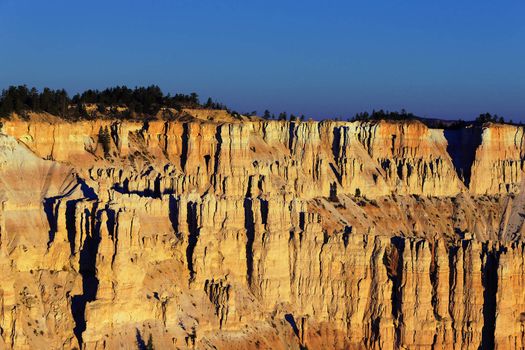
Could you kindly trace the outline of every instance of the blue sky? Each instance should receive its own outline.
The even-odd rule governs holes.
[[[166,92],[197,92],[203,100],[210,96],[241,112],[269,109],[276,113],[284,110],[317,118],[355,115],[359,111],[383,108],[393,110],[404,108],[417,114],[436,117],[470,119],[482,112],[497,113],[515,121],[525,119],[525,1],[375,0],[360,1],[186,0],[136,1],[132,0],[74,1],[0,0],[0,87],[17,84],[41,87],[66,88],[70,94],[89,88],[101,88],[124,84],[130,86],[157,84]]]

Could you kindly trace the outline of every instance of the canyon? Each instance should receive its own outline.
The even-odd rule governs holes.
[[[247,117],[234,118],[225,111],[187,110],[183,117],[140,121],[101,119],[68,122],[49,115],[0,120],[0,268],[3,278],[0,287],[0,349],[143,349],[150,340],[156,349],[520,349],[525,347],[525,203],[524,180],[525,140],[524,127],[491,123],[454,129],[432,129],[417,121],[278,121]]]

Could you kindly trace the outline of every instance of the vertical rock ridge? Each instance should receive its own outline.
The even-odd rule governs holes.
[[[7,121],[3,128],[14,137],[0,135],[0,203],[0,270],[6,281],[0,288],[0,348],[51,347],[98,349],[136,346],[136,334],[151,335],[158,348],[368,348],[379,349],[518,348],[523,345],[525,317],[525,275],[521,226],[522,202],[520,188],[523,154],[523,129],[493,125],[484,127],[470,167],[451,154],[450,135],[417,122],[282,122],[268,121],[219,122],[187,119],[183,122],[154,120],[148,122],[104,121],[58,124]],[[110,138],[106,152],[98,142],[98,132],[107,128]],[[462,183],[458,163],[465,180],[471,168],[469,188]]]

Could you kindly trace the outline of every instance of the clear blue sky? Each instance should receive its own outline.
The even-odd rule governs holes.
[[[308,1],[268,0],[170,0],[141,1],[127,0],[84,1],[64,0],[0,0],[0,87],[21,83],[38,87],[65,88],[71,94],[87,88],[101,88],[123,84],[133,87],[139,85],[157,84],[166,92],[196,92],[204,99],[211,96],[241,112],[269,109],[274,112],[285,111],[317,117],[351,116],[359,111],[383,108],[393,110],[404,108],[419,115],[468,119],[482,112],[498,113],[508,119],[525,120],[525,1],[415,0]]]

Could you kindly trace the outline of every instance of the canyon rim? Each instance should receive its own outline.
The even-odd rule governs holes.
[[[221,110],[185,109],[182,117],[141,121],[106,119],[67,121],[45,113],[2,120],[0,136],[0,347],[8,349],[137,349],[152,345],[158,349],[518,349],[525,347],[525,295],[523,170],[525,155],[525,134],[522,126],[493,123],[445,130],[429,127],[418,121],[280,121],[233,115]]]

